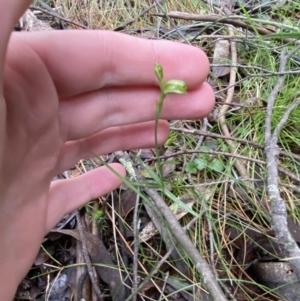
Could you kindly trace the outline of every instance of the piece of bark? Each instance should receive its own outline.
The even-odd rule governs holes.
[[[22,24],[21,29],[22,31],[26,31],[30,32],[35,31],[46,31],[53,30],[53,28],[47,23],[40,20],[35,16],[33,12],[32,13],[29,9],[25,11],[19,22]]]

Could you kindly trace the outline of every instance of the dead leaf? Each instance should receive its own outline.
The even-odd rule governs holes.
[[[218,40],[215,45],[215,48],[213,58],[213,64],[228,64],[230,61],[230,44],[228,40]],[[213,66],[212,71],[213,75],[216,77],[221,77],[230,73],[230,67],[218,66]]]
[[[172,173],[175,169],[176,168],[176,164],[174,162],[174,158],[170,158],[168,159],[167,159],[163,166],[163,176],[166,177]],[[172,155],[175,152],[172,149],[168,148],[164,154],[166,156]]]
[[[153,158],[153,157],[155,153],[155,149],[153,152],[153,149],[143,149],[139,151],[139,157],[144,160],[145,159],[149,159]]]
[[[258,232],[249,228],[247,229],[243,229],[232,227],[225,230],[228,237],[239,250],[236,256],[236,259],[238,263],[243,265],[247,265],[260,257],[262,259],[264,258],[269,260],[272,259],[276,259],[281,256],[281,252],[278,245],[273,237],[273,231],[269,231],[265,233]]]
[[[124,218],[134,209],[136,202],[136,196],[137,196],[135,192],[131,190],[128,190],[123,193],[121,201],[115,206],[117,213]]]
[[[114,301],[123,301],[126,299],[125,292],[125,288],[122,281],[121,277],[122,273],[116,268],[111,258],[109,253],[105,247],[102,241],[96,236],[88,232],[84,232],[87,240],[87,246],[89,254],[91,258],[92,263],[97,264],[95,267],[96,270],[102,280],[109,285],[110,291],[111,296]],[[80,236],[78,230],[60,230],[56,232],[67,234],[71,236],[80,241]]]
[[[266,260],[276,260],[282,256],[280,249],[274,237],[274,232],[271,230],[265,233],[259,232],[249,228],[247,229],[241,229],[238,227],[231,227],[225,230],[228,237],[236,246],[239,250],[236,257],[238,263],[246,265],[252,262],[257,259]],[[300,242],[300,229],[299,225],[295,224],[292,220],[288,218],[288,227],[296,242]]]

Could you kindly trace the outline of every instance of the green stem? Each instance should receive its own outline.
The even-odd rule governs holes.
[[[162,109],[163,107],[163,103],[166,95],[163,92],[161,88],[161,92],[159,100],[156,105],[155,127],[155,151],[157,159],[157,171],[159,175],[161,182],[162,189],[164,188],[163,173],[162,166],[161,162],[159,158],[160,156],[159,152],[158,137],[158,123],[161,116]]]
[[[161,65],[157,64],[153,67],[158,80],[160,88],[160,97],[156,105],[155,128],[155,148],[157,160],[157,172],[159,176],[160,181],[160,185],[164,191],[164,186],[163,171],[161,162],[159,158],[158,134],[158,123],[161,116],[164,100],[167,94],[182,94],[186,93],[187,89],[186,83],[180,80],[169,80],[164,83],[163,74],[163,69]]]

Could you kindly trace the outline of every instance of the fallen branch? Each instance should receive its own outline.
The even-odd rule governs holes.
[[[87,244],[87,240],[85,236],[83,227],[81,222],[79,210],[76,210],[76,214],[78,229],[80,234],[80,238],[82,243],[82,249],[83,255],[87,265],[87,270],[91,280],[95,293],[99,301],[101,301],[103,300],[101,291],[97,283],[97,278],[96,274],[93,269],[92,263],[88,252]]]
[[[240,16],[234,16],[226,17],[218,15],[202,15],[183,12],[178,12],[174,11],[176,12],[171,12],[167,14],[170,18],[187,20],[196,21],[210,22],[217,23],[229,24],[246,29],[251,29],[251,27],[249,23],[245,21],[242,21]],[[266,35],[274,33],[274,32],[259,26],[256,26],[256,29],[259,34]],[[155,15],[153,16],[165,17],[165,15],[163,14],[157,13],[152,15]]]
[[[216,301],[228,301],[224,294],[219,285],[209,265],[199,252],[196,247],[187,235],[182,227],[172,212],[157,192],[153,189],[148,188],[144,188],[145,191],[158,208],[166,220],[174,236],[181,245],[185,250],[194,263],[197,270],[203,277],[203,281],[212,297]]]
[[[226,16],[226,17],[218,15],[205,15],[193,14],[184,12],[180,12],[174,11],[176,12],[171,12],[167,14],[168,17],[176,19],[207,22],[228,24],[248,30],[253,30],[252,25],[248,22],[246,17],[240,16]],[[299,28],[284,25],[279,23],[256,19],[252,19],[252,21],[259,22],[263,24],[270,24],[279,28],[280,29],[293,30],[291,31],[297,32]],[[264,27],[255,24],[255,30],[261,35],[270,35],[275,33],[269,30]],[[288,38],[283,39],[278,37],[278,40],[285,43],[289,43],[293,42],[299,45],[300,41],[296,41]],[[157,13],[151,15],[162,17],[166,15]]]
[[[276,127],[272,134],[271,126],[273,111],[277,96],[284,82],[284,76],[279,76],[276,85],[272,90],[269,99],[266,114],[266,120],[265,125],[266,129],[265,136],[265,151],[267,159],[267,190],[270,202],[271,210],[271,221],[272,227],[275,233],[278,244],[284,256],[290,259],[294,271],[299,281],[300,281],[300,250],[288,228],[287,221],[287,213],[286,204],[280,194],[278,179],[278,164],[279,148],[277,144],[280,133],[287,121],[291,113],[300,103],[300,99],[296,100],[287,110]],[[300,46],[297,46],[292,52],[288,53],[284,49],[281,54],[279,71],[284,72],[286,68],[286,65],[292,54],[299,50]]]
[[[168,235],[169,237],[163,234],[165,237],[165,241],[169,248],[169,250],[173,249],[172,243],[176,248],[181,247],[184,249],[194,263],[197,270],[203,277],[203,282],[207,288],[210,294],[214,301],[228,301],[224,294],[209,265],[199,252],[194,244],[190,239],[178,221],[174,214],[157,192],[154,189],[148,188],[143,185],[143,189],[149,197],[153,202],[153,206],[158,215],[161,215],[165,220],[169,227],[163,227],[163,232],[171,232],[172,236]],[[134,168],[130,158],[126,156],[126,162],[122,162],[126,166],[131,177],[135,178],[140,182],[145,182],[144,178],[141,175],[138,170]],[[124,159],[121,154],[123,152],[116,152],[118,158]],[[128,167],[129,163],[131,167]],[[139,286],[138,290],[142,286]],[[200,218],[200,213],[198,218]],[[175,238],[175,241],[172,239]],[[170,244],[168,240],[171,242]],[[172,253],[170,250],[170,254]]]

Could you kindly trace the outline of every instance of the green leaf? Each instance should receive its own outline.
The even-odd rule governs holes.
[[[154,67],[155,73],[159,82],[162,87],[163,84],[163,69],[161,65],[157,64],[156,63]]]
[[[220,173],[224,171],[224,167],[223,163],[218,159],[216,158],[214,159],[210,162],[208,167],[212,170]]]
[[[260,36],[264,39],[288,39],[286,38],[299,39],[300,37],[300,33],[298,32],[289,33],[285,33],[281,32],[283,33],[277,33],[265,35]]]
[[[171,211],[175,214],[177,214],[178,208],[179,210],[179,205],[177,203],[173,203],[170,207]]]
[[[228,152],[229,150],[229,148],[227,144],[223,143],[221,146],[221,151],[224,152]]]
[[[201,151],[211,152],[212,149],[208,146],[204,145],[203,145],[198,149]],[[207,160],[210,156],[210,154],[204,154],[206,153],[200,155],[202,159],[203,159]]]
[[[165,187],[162,192],[163,192],[165,196],[166,196],[172,201],[176,204],[178,204],[178,207],[183,209],[191,214],[196,217],[199,217],[199,214],[197,213],[189,206],[182,201]],[[145,168],[156,182],[159,184],[160,180],[158,176],[152,171],[150,167],[143,162],[139,157],[136,157],[137,161],[141,164],[142,168]],[[141,196],[144,197],[144,195]]]
[[[197,172],[197,168],[194,162],[192,161],[191,161],[187,163],[186,166],[186,172],[190,173],[193,174],[191,173],[195,173]]]
[[[178,204],[178,207],[181,208],[196,217],[199,217],[199,213],[196,212],[189,206],[182,201],[176,196],[166,188],[165,187],[164,193],[168,198],[176,204]]]
[[[181,80],[169,80],[163,84],[163,93],[166,94],[185,94],[187,90],[187,86],[185,82]]]
[[[198,158],[194,160],[194,162],[196,166],[199,171],[204,170],[207,166],[208,161],[206,159],[202,158]]]

